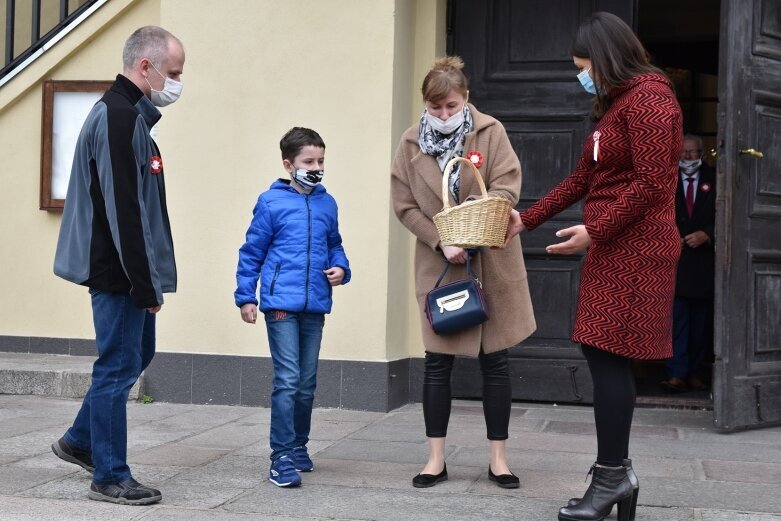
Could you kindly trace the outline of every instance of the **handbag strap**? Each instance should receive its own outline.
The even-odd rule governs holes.
[[[476,280],[480,284],[481,284],[478,278],[474,274],[471,269],[471,254],[467,252],[467,260],[466,262],[467,274]],[[448,271],[451,263],[446,260],[445,261],[446,264],[444,269],[439,277],[436,282],[434,288],[438,287]],[[475,252],[475,256],[476,254],[479,252]]]

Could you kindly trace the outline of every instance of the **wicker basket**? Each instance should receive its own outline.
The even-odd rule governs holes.
[[[484,182],[479,171],[469,159],[461,157],[455,157],[448,162],[444,171],[442,188],[443,210],[435,215],[433,219],[443,245],[467,248],[478,247],[500,247],[504,244],[511,206],[511,202],[505,198],[493,196],[488,196]],[[470,200],[453,207],[449,206],[448,181],[452,170],[458,162],[468,164],[478,183],[482,194],[482,199]]]

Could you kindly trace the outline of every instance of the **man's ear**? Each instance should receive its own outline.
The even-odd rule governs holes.
[[[287,159],[285,159],[282,161],[284,169],[289,173],[293,173],[294,169],[294,167],[291,162]]]

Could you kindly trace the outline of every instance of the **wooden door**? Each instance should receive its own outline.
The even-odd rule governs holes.
[[[633,25],[636,18],[635,0],[451,0],[448,5],[448,53],[463,56],[465,71],[470,80],[470,99],[478,109],[495,117],[502,122],[521,161],[524,180],[518,209],[527,208],[569,174],[575,166],[584,139],[592,126],[587,117],[591,98],[579,84],[570,53],[572,39],[579,24],[595,11],[611,11]],[[561,241],[554,236],[555,231],[581,222],[582,204],[577,204],[521,238],[538,329],[531,338],[511,350],[514,399],[590,403],[592,398],[591,379],[578,347],[569,340],[575,313],[581,260],[579,256],[547,256],[545,245]],[[459,359],[454,369],[454,396],[480,397],[481,387],[476,361]]]
[[[719,106],[717,228],[716,289],[715,304],[714,423],[720,428],[728,430],[781,422],[781,3],[777,0],[722,0],[719,87]]]

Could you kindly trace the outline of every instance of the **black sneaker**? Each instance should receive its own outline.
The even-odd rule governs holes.
[[[61,459],[67,462],[79,465],[90,473],[94,473],[95,468],[92,460],[91,451],[86,451],[73,447],[66,442],[63,438],[61,438],[51,446],[53,452]]]
[[[131,477],[124,481],[116,484],[102,485],[91,484],[88,496],[91,500],[103,501],[126,505],[146,505],[158,502],[162,499],[161,491],[148,487],[144,486]]]

